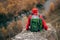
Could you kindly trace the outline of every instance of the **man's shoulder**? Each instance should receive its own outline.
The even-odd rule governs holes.
[[[28,18],[31,18],[33,16],[31,15],[30,14]]]

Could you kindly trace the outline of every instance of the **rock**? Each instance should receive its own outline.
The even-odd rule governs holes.
[[[40,31],[42,32],[37,32],[25,31],[20,33],[13,38],[11,39],[14,40],[57,40],[56,31],[50,24],[48,24],[49,26],[49,30],[45,31],[47,30]]]

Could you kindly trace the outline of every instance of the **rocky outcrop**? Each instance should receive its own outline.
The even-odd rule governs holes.
[[[47,25],[50,25],[49,28],[49,30],[45,31],[47,30],[44,30],[40,32],[36,32],[24,31],[20,33],[11,39],[14,40],[57,40],[56,30],[54,28],[49,24]]]

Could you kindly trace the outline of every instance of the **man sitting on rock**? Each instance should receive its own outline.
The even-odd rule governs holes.
[[[38,15],[38,9],[37,8],[33,8],[32,11],[32,16],[31,14],[28,18],[28,22],[26,26],[26,30],[29,30],[33,32],[37,32],[42,30],[43,29],[47,30],[48,28],[48,26],[47,26],[45,21],[42,15]],[[30,27],[29,28],[29,26],[30,26]]]

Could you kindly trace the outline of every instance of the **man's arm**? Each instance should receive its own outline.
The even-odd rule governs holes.
[[[31,16],[29,16],[28,19],[26,27],[26,30],[28,30],[30,25],[30,22]]]
[[[46,30],[48,30],[48,26],[46,24],[45,20],[44,20],[42,15],[40,15],[40,17],[42,20],[43,28]]]

